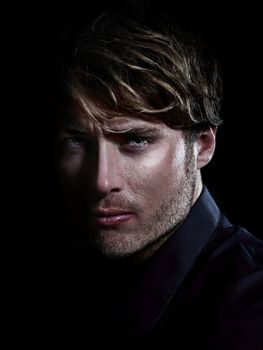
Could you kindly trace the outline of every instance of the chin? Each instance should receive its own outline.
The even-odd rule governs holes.
[[[135,250],[128,250],[111,247],[102,247],[96,247],[96,248],[100,253],[100,254],[106,258],[111,259],[123,259],[132,256],[138,252]]]
[[[142,247],[138,245],[138,242],[131,242],[131,240],[120,240],[114,239],[113,241],[105,240],[102,241],[101,239],[95,243],[95,246],[96,250],[100,252],[100,254],[106,258],[111,259],[120,259],[127,258],[136,254],[142,250]]]

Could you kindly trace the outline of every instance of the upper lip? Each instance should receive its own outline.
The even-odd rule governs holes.
[[[127,214],[131,214],[131,212],[126,210],[119,209],[113,208],[106,208],[104,209],[96,209],[92,210],[92,215],[95,216],[101,217],[114,216]]]

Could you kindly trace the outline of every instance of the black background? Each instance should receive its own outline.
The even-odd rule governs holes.
[[[2,110],[2,135],[3,145],[2,172],[6,178],[3,182],[3,192],[7,194],[4,202],[9,209],[8,221],[12,236],[16,237],[23,231],[23,237],[28,234],[31,241],[37,236],[50,217],[49,211],[53,203],[51,165],[52,161],[49,145],[50,132],[48,122],[48,112],[46,108],[45,73],[44,66],[47,52],[53,49],[56,34],[68,15],[77,8],[85,3],[84,9],[89,17],[106,7],[113,7],[119,2],[85,1],[19,2],[11,2],[7,5],[1,5],[1,30],[2,38],[1,42],[3,63],[1,73],[3,105]],[[222,112],[225,122],[218,132],[218,140],[216,152],[213,160],[203,171],[204,180],[223,210],[232,222],[244,226],[258,237],[263,238],[261,225],[262,207],[262,151],[263,147],[262,136],[263,119],[262,110],[262,30],[260,5],[255,5],[251,2],[242,4],[225,4],[218,1],[206,3],[187,2],[179,4],[175,1],[159,1],[164,9],[168,9],[176,17],[189,21],[200,30],[214,47],[223,66],[224,80],[224,96]],[[52,222],[49,221],[49,236],[52,231]],[[39,243],[39,236],[35,241]]]

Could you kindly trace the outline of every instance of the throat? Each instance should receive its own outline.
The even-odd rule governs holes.
[[[156,240],[145,247],[140,251],[135,253],[130,256],[126,258],[129,263],[134,266],[141,265],[153,256],[155,252],[159,250],[159,249],[168,239],[176,230],[179,225],[167,232]]]

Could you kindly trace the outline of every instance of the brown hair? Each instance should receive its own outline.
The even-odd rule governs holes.
[[[151,118],[161,119],[173,127],[184,128],[218,126],[222,121],[220,117],[221,87],[221,81],[218,65],[212,56],[207,55],[207,48],[198,40],[182,33],[172,24],[166,21],[157,21],[152,24],[146,24],[134,19],[125,18],[121,15],[103,14],[87,28],[80,31],[71,44],[70,55],[63,67],[64,71],[63,80],[68,95],[80,104],[92,119],[98,123],[103,123],[104,119],[119,115],[129,115],[146,119]]]

